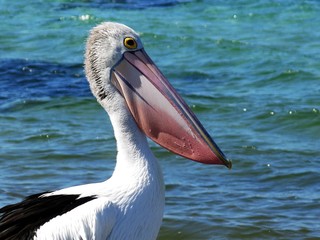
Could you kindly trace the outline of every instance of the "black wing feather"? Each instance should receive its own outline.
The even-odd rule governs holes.
[[[44,192],[27,197],[26,199],[18,203],[6,206],[0,209],[0,240],[28,240],[34,238],[36,230],[45,223],[52,219],[69,211],[83,204],[96,198],[96,196],[92,196],[79,198],[80,195],[76,194],[68,195],[56,195],[41,197],[44,194],[50,193],[48,192]]]

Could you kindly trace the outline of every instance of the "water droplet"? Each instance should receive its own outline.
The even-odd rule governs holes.
[[[86,14],[87,15],[83,15],[79,16],[79,19],[83,21],[88,20],[90,19],[90,15]]]
[[[33,72],[31,71],[33,70],[28,67],[24,67],[23,66],[22,71],[31,72]]]

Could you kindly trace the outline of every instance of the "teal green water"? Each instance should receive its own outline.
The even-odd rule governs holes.
[[[101,181],[109,177],[114,167],[115,144],[111,127],[107,116],[91,95],[84,76],[82,66],[85,40],[90,28],[103,21],[115,21],[127,24],[140,33],[146,50],[182,96],[183,96],[226,155],[233,160],[234,168],[230,171],[222,167],[202,165],[175,156],[151,142],[152,147],[162,166],[166,184],[166,206],[164,219],[159,239],[320,239],[320,176],[319,172],[320,154],[320,3],[316,1],[268,1],[264,0],[218,1],[120,1],[69,1],[65,0],[33,1],[16,1],[0,0],[0,202],[0,206],[18,201],[29,194],[85,183]]]

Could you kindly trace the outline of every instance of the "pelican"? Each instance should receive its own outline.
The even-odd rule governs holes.
[[[130,28],[122,24],[109,22],[105,22],[92,29],[87,40],[85,58],[85,72],[92,92],[109,116],[113,127],[117,145],[116,165],[112,176],[106,181],[71,187],[55,191],[32,195],[17,203],[2,207],[0,211],[0,239],[9,239],[64,240],[70,239],[123,240],[147,240],[156,239],[163,219],[165,189],[161,169],[147,142],[147,137],[167,149],[188,159],[207,164],[220,164],[231,168],[231,163],[218,147],[182,98],[175,90],[146,53],[138,34]]]

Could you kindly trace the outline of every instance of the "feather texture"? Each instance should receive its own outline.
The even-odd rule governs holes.
[[[0,219],[0,239],[12,240],[23,239],[33,239],[35,235],[36,230],[46,222],[53,218],[66,213],[82,204],[97,198],[94,196],[79,198],[79,195],[58,195],[44,196],[44,194],[48,194],[48,192],[32,195],[18,203],[6,206],[0,209],[1,218]]]

